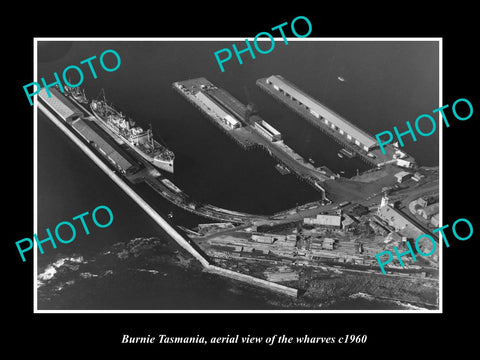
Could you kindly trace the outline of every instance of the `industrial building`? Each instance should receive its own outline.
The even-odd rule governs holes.
[[[281,140],[281,133],[279,132],[269,124],[263,120],[262,120],[255,122],[255,128],[260,134],[268,139],[273,142],[276,141]]]
[[[399,172],[394,175],[396,178],[398,183],[401,183],[411,178],[412,176],[412,174],[408,172],[404,171],[400,171],[402,172]]]
[[[313,218],[309,218],[307,217],[303,219],[304,223],[305,224],[310,225],[325,226],[339,228],[341,227],[341,216],[339,215],[330,215],[318,214],[317,216]]]
[[[342,229],[348,231],[352,230],[358,225],[359,221],[355,218],[354,217],[347,214],[345,214],[341,226],[342,224]]]
[[[293,84],[279,75],[272,75],[266,79],[267,84],[272,85],[274,89],[305,107],[313,116],[325,125],[330,127],[333,130],[346,137],[346,139],[355,144],[363,150],[367,152],[372,150],[378,147],[378,143],[374,138],[345,119],[319,102],[313,99]]]
[[[233,117],[232,115],[227,112],[214,101],[203,92],[199,91],[194,96],[213,112],[217,115],[220,120],[231,129],[237,128],[241,126],[240,122]]]
[[[417,213],[421,216],[426,220],[430,220],[432,216],[438,213],[439,213],[439,205],[440,204],[436,203],[423,208],[417,210]]]
[[[414,239],[427,232],[418,226],[413,222],[405,215],[400,211],[391,206],[388,202],[388,197],[384,196],[382,200],[381,204],[377,211],[377,215],[388,223],[388,225],[392,227],[403,236]]]
[[[75,120],[81,118],[83,114],[72,102],[60,93],[55,87],[49,89],[51,96],[49,97],[45,88],[42,88],[39,94],[40,97],[43,101],[55,114],[59,116],[68,123],[70,123]]]
[[[423,196],[418,199],[417,200],[417,204],[422,207],[426,207],[434,203],[435,203],[436,199],[433,197],[425,196]]]
[[[236,128],[240,127],[240,122],[238,121],[230,115],[226,115],[223,119],[224,123],[228,126],[233,129]]]
[[[416,172],[413,176],[412,178],[413,180],[418,182],[419,181],[424,178],[424,175],[423,175],[418,172]]]
[[[272,243],[279,242],[283,242],[295,245],[297,240],[297,239],[296,235],[292,235],[272,234],[264,233],[262,234],[252,234],[251,237],[252,241],[263,243],[274,244]]]
[[[112,144],[106,139],[100,135],[101,129],[96,129],[96,124],[82,119],[77,119],[71,123],[72,126],[81,136],[84,139],[93,146],[106,158],[121,172],[128,175],[132,174],[138,171],[138,167],[133,160],[129,159],[127,155],[122,153],[114,148]]]

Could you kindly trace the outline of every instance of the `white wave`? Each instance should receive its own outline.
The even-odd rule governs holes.
[[[348,297],[352,299],[361,298],[367,300],[371,300],[369,301],[375,300],[375,297],[371,295],[365,293],[360,292],[353,294]]]
[[[85,263],[83,256],[79,256],[77,257],[67,257],[58,259],[58,260],[51,264],[47,266],[43,272],[37,276],[37,280],[40,280],[40,281],[37,282],[37,288],[45,284],[41,280],[46,281],[52,279],[58,271],[56,270],[58,269],[65,264],[66,260],[67,261],[75,263]]]
[[[426,308],[415,305],[409,303],[396,300],[393,300],[393,302],[399,305],[404,307],[409,310],[428,310],[430,309]]]
[[[59,285],[55,288],[56,291],[60,291],[64,289],[64,288],[72,285],[76,282],[74,280],[70,280],[66,282]]]
[[[155,274],[159,274],[159,271],[155,270],[145,269],[135,269],[135,270],[143,272],[149,272]]]

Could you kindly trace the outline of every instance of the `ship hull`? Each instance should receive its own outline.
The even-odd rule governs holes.
[[[172,160],[164,160],[152,159],[154,160],[150,161],[154,166],[162,170],[172,173],[174,173],[174,161]]]
[[[119,133],[117,129],[106,121],[100,116],[97,113],[90,105],[90,107],[96,119],[100,121],[111,131],[126,144],[131,148],[144,159],[156,167],[162,170],[172,173],[174,172],[174,160],[164,160],[152,157],[144,152],[140,149],[134,144],[133,144],[126,138],[120,133]]]

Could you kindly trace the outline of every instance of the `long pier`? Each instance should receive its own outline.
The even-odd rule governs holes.
[[[129,180],[136,179],[131,182],[138,182],[139,177],[158,194],[170,202],[186,211],[210,219],[231,222],[237,224],[243,224],[268,218],[269,216],[258,215],[246,213],[225,209],[209,204],[200,204],[190,199],[189,195],[185,193],[178,188],[174,190],[162,182],[163,178],[160,172],[149,163],[132,151],[129,153],[135,157],[143,164],[144,168],[141,174],[126,177]],[[124,142],[115,137],[111,130],[100,121],[95,118],[91,112],[73,98],[68,98],[85,113],[84,118],[96,123],[99,126],[116,141],[121,146]],[[125,151],[130,151],[127,147]]]
[[[281,92],[275,89],[272,84],[267,83],[267,78],[261,78],[256,81],[257,86],[262,90],[271,96],[277,101],[296,113],[308,122],[335,141],[344,148],[349,150],[369,165],[376,166],[382,166],[391,163],[396,163],[397,150],[394,146],[390,145],[385,146],[385,150],[386,154],[383,154],[381,150],[377,148],[366,151],[362,149],[352,142],[348,141],[346,137],[335,131],[325,123],[308,111],[306,106],[296,99],[290,96],[286,96]],[[413,164],[415,163],[415,159],[401,150],[402,158]],[[333,111],[329,110],[334,115]]]

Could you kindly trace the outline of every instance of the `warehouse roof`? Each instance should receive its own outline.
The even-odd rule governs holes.
[[[339,227],[341,224],[341,216],[337,215],[330,215],[318,214],[316,217],[315,222],[320,225],[337,226]]]
[[[408,218],[400,211],[388,205],[379,208],[378,214],[381,218],[386,220],[392,227],[398,228],[401,235],[416,239],[416,238],[424,233],[426,233]]]
[[[108,157],[116,163],[120,167],[125,171],[126,171],[134,165],[117,151],[84,120],[78,120],[72,123],[72,125],[84,138],[95,143],[103,154]]]
[[[279,75],[273,75],[266,79],[292,96],[303,104],[308,107],[333,124],[369,148],[377,145],[377,141],[370,135],[349,122],[341,116],[314,99],[309,95],[299,89],[293,84]]]
[[[217,115],[222,118],[227,117],[225,116],[230,115],[225,111],[215,102],[208,96],[204,93],[199,91],[195,95],[195,96],[214,112]]]
[[[68,99],[64,96],[55,88],[51,88],[49,89],[51,96],[49,97],[44,87],[39,93],[39,95],[55,112],[65,120],[75,117],[79,117],[83,115],[81,111]]]

